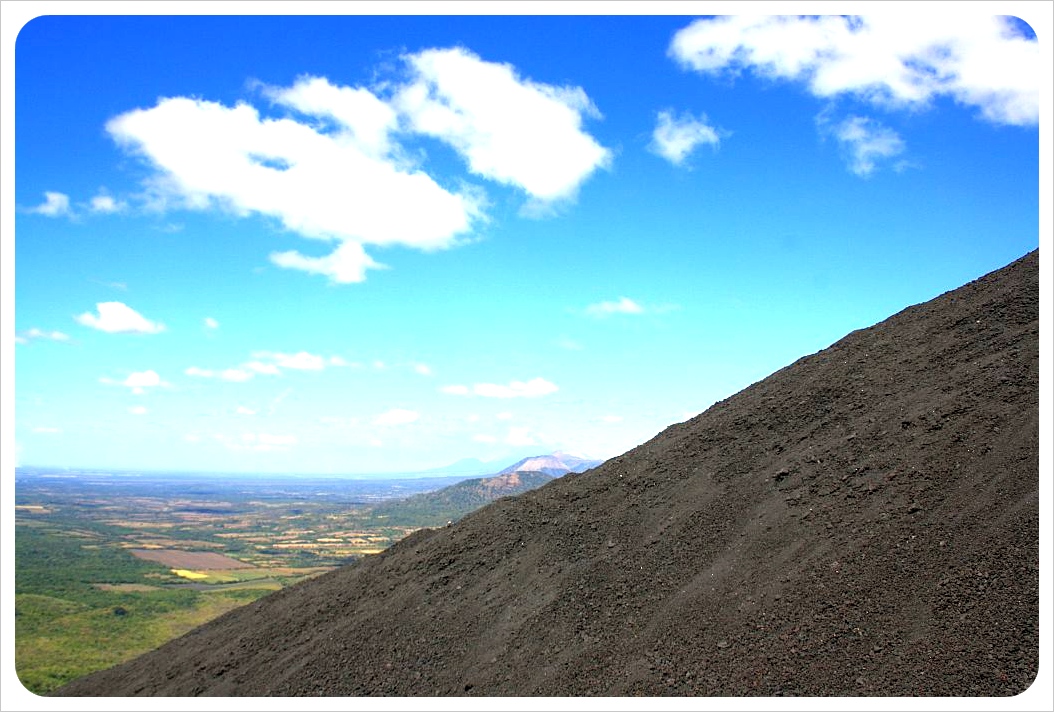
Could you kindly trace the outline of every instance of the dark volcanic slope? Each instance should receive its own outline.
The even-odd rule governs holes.
[[[864,330],[793,364],[603,466],[483,508],[449,528],[419,532],[381,554],[232,612],[137,660],[69,684],[59,695],[624,695],[1012,695],[1027,689],[1038,670],[1038,255],[1034,252],[1006,268]]]

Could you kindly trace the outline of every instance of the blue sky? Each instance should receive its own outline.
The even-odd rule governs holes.
[[[4,263],[14,257],[13,319],[4,319],[5,360],[14,357],[14,417],[3,424],[19,465],[256,472],[342,473],[409,472],[474,457],[498,463],[560,449],[600,458],[615,456],[846,334],[991,271],[1040,246],[1039,109],[1051,53],[1021,21],[993,17],[991,5],[938,5],[908,14],[900,9],[862,18],[639,16],[434,17],[46,16],[23,25],[14,48],[15,183],[5,185]]]

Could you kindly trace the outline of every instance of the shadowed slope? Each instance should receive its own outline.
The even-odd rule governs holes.
[[[56,695],[568,695],[591,694],[776,695],[1011,695],[1027,689],[1038,669],[1038,252],[997,272],[848,336],[585,474],[566,476],[531,492],[487,506],[448,528],[418,532],[383,553],[232,612],[134,661],[71,683]]]

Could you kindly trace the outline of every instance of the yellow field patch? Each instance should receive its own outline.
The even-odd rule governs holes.
[[[192,580],[198,580],[210,577],[208,573],[193,571],[185,569],[171,569],[172,573],[180,577]]]

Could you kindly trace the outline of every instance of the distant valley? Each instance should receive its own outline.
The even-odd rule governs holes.
[[[467,478],[465,474],[487,466],[479,461],[461,461],[445,468],[399,477],[330,477],[120,472],[19,468],[16,473],[16,670],[26,687],[39,695],[75,678],[138,655],[218,615],[270,593],[384,549],[417,530],[451,523],[494,500],[528,491],[566,473],[582,471],[600,463],[556,452],[524,459],[486,477]]]

